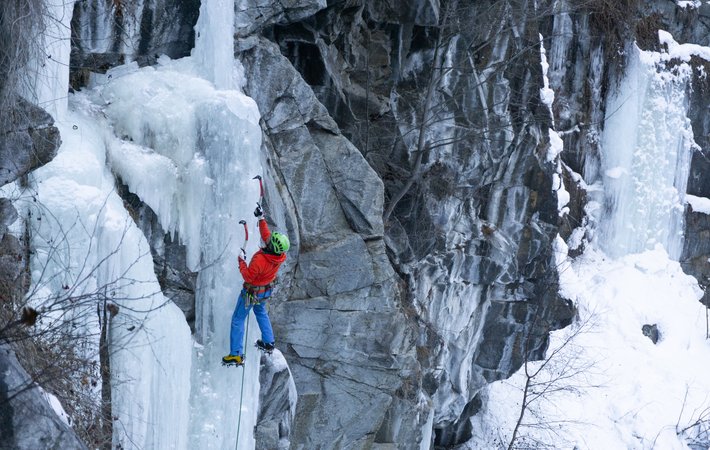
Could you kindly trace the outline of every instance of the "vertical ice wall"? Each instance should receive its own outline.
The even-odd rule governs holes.
[[[602,170],[605,188],[604,197],[606,214],[601,223],[601,245],[608,254],[618,256],[650,249],[660,243],[673,259],[678,259],[681,250],[683,226],[683,204],[689,168],[690,151],[693,144],[692,131],[687,114],[688,105],[686,92],[690,69],[685,63],[666,69],[661,54],[650,52],[644,52],[635,47],[629,54],[627,71],[619,86],[608,98],[602,143]]]
[[[65,115],[67,108],[67,98],[69,75],[69,56],[71,48],[71,28],[70,24],[75,0],[46,0],[47,15],[41,35],[41,42],[37,42],[40,51],[35,60],[30,62],[23,87],[23,95],[27,98],[48,111],[56,120],[60,119]]]
[[[231,315],[242,280],[237,268],[237,256],[244,237],[240,219],[247,219],[251,230],[248,251],[253,252],[259,244],[252,213],[259,196],[258,183],[251,178],[259,173],[261,136],[258,111],[253,101],[239,92],[218,90],[209,82],[196,75],[201,72],[195,61],[188,58],[176,61],[162,60],[160,65],[120,74],[124,68],[109,72],[112,81],[96,88],[92,95],[94,101],[103,107],[117,134],[125,139],[115,139],[109,147],[109,164],[128,187],[156,212],[164,229],[175,234],[186,245],[189,268],[199,272],[196,295],[196,345],[192,357],[188,351],[182,357],[193,359],[192,383],[186,383],[183,389],[190,390],[190,443],[187,448],[226,448],[235,446],[242,369],[222,368],[220,358],[229,351],[228,339]],[[248,348],[244,405],[246,412],[242,417],[243,442],[249,442],[255,420],[259,360],[253,348]],[[249,342],[256,339],[257,324],[251,323]]]
[[[246,372],[221,367],[220,358],[228,352],[230,318],[242,281],[235,262],[244,234],[239,219],[247,219],[252,232],[247,252],[257,249],[258,237],[252,212],[259,195],[258,183],[251,178],[260,172],[261,133],[257,108],[253,101],[237,90],[220,90],[235,86],[240,66],[232,57],[233,1],[203,1],[202,18],[196,30],[201,40],[192,57],[174,61],[162,57],[158,66],[139,69],[135,63],[116,68],[105,76],[95,75],[89,90],[73,95],[69,109],[58,123],[64,143],[54,161],[35,173],[25,209],[44,219],[35,224],[33,244],[37,252],[32,264],[38,302],[69,289],[78,295],[107,295],[120,309],[111,322],[114,445],[124,448],[215,449],[236,447],[238,427],[242,432],[237,448],[254,448],[253,433],[257,407],[259,356],[248,344]],[[189,268],[199,271],[196,298],[198,344],[193,341],[181,310],[163,296],[156,279],[148,242],[132,221],[115,189],[115,173],[157,214],[164,229],[178,236],[187,247]],[[70,3],[63,2],[53,10],[64,34],[44,46],[58,45],[56,74],[47,72],[47,85],[33,98],[65,101],[46,103],[50,111],[65,111],[68,86]],[[86,354],[96,354],[100,324],[93,303],[77,310],[72,325],[97,339]],[[253,342],[259,331],[252,318],[247,342]],[[243,402],[240,398],[242,374],[246,376]]]
[[[186,448],[191,357],[184,357],[191,349],[190,331],[180,310],[163,296],[154,273],[148,243],[123,206],[123,202],[115,191],[114,179],[105,164],[107,145],[114,139],[108,126],[90,103],[83,96],[75,96],[69,105],[67,101],[70,45],[70,24],[73,2],[49,0],[46,5],[49,15],[41,44],[44,51],[32,64],[26,82],[28,96],[53,114],[62,137],[62,145],[55,160],[33,173],[16,203],[27,219],[33,252],[31,297],[29,301],[42,311],[43,326],[64,328],[78,354],[98,364],[98,344],[104,300],[118,307],[110,322],[109,345],[112,373],[112,413],[114,429],[114,444],[127,448]],[[100,398],[100,386],[96,386],[92,395]]]
[[[196,26],[196,37],[195,46],[192,55],[199,67],[201,67],[206,78],[215,84],[218,89],[232,89],[234,85],[233,69],[234,61],[234,41],[233,37],[234,23],[234,0],[210,0],[201,3],[199,17]]]
[[[114,142],[110,149],[110,164],[133,191],[156,212],[164,229],[177,235],[187,248],[188,264],[192,270],[199,271],[196,294],[196,342],[192,358],[191,383],[185,385],[190,391],[189,449],[254,448],[253,432],[257,406],[259,357],[251,343],[258,337],[258,327],[251,318],[246,348],[248,365],[243,369],[221,368],[221,357],[229,352],[230,319],[242,281],[237,268],[237,256],[244,237],[240,219],[247,219],[251,232],[248,253],[255,251],[259,240],[252,211],[259,196],[259,187],[253,176],[260,173],[261,133],[258,110],[254,102],[239,91],[227,89],[236,85],[239,65],[233,58],[233,20],[226,20],[233,12],[233,1],[203,2],[197,28],[198,42],[190,58],[174,61],[162,57],[157,66],[138,70],[134,67],[117,68],[98,81],[93,98],[109,118],[117,134],[127,139]],[[243,375],[246,380],[241,400]],[[237,447],[237,429],[240,433]]]

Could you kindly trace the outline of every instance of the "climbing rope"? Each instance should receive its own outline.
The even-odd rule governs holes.
[[[245,376],[245,367],[246,366],[242,365],[242,376],[240,394],[239,412],[238,419],[238,423],[237,436],[235,446],[235,450],[238,450],[238,444],[240,435],[241,417],[242,413],[243,393],[244,384]],[[247,313],[245,332],[244,342],[244,346],[243,363],[245,363],[247,351],[247,346],[246,344],[248,340],[249,322],[250,322],[249,311]],[[246,302],[245,307],[246,309]]]

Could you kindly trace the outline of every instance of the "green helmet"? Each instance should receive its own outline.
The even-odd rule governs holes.
[[[281,254],[289,250],[290,244],[288,237],[284,234],[279,233],[274,231],[271,235],[270,242],[273,249],[276,254]]]

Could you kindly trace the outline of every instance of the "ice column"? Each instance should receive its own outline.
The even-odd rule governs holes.
[[[41,40],[38,44],[41,48],[37,60],[31,62],[28,69],[24,95],[30,100],[46,110],[57,120],[61,119],[66,113],[69,78],[69,58],[71,47],[71,30],[70,25],[74,3],[74,0],[47,0],[46,5],[48,14]]]
[[[628,55],[627,73],[616,90],[608,97],[602,144],[602,172],[604,176],[604,193],[605,213],[601,225],[601,246],[611,256],[620,256],[652,248],[658,244],[662,245],[673,259],[678,259],[681,250],[683,227],[683,199],[686,188],[693,135],[687,112],[688,105],[686,92],[690,68],[683,63],[670,70],[660,63],[659,54],[641,51],[635,47]]]
[[[29,217],[34,255],[32,259],[33,302],[45,309],[43,316],[56,326],[67,327],[67,333],[76,333],[76,339],[83,344],[75,347],[85,358],[97,360],[101,312],[108,303],[117,306],[110,320],[109,350],[111,361],[112,415],[114,419],[114,445],[124,448],[187,448],[187,435],[191,338],[189,329],[179,308],[163,296],[155,275],[148,242],[132,220],[115,189],[115,181],[105,166],[106,142],[109,138],[107,125],[94,115],[92,107],[80,96],[74,98],[63,120],[57,122],[63,143],[55,159],[31,174],[32,187],[20,199],[21,209],[31,213]],[[100,398],[100,385],[92,394]]]
[[[258,249],[259,237],[252,212],[259,197],[259,184],[252,178],[261,172],[259,112],[253,100],[233,88],[235,64],[232,45],[232,29],[233,1],[211,1],[202,3],[201,15],[196,29],[200,37],[191,57],[173,61],[163,58],[157,66],[138,70],[116,69],[105,86],[98,86],[93,100],[104,108],[118,135],[131,138],[111,144],[111,165],[134,192],[156,212],[164,229],[175,233],[186,246],[189,267],[198,273],[196,296],[196,343],[192,359],[189,448],[214,449],[235,448],[239,431],[238,449],[254,448],[253,430],[257,408],[259,356],[252,344],[259,334],[256,322],[251,318],[247,343],[247,364],[244,369],[221,368],[221,357],[229,352],[230,319],[243,281],[237,267],[237,258],[244,236],[239,220],[246,219],[250,229],[249,254]],[[243,369],[245,370],[244,399],[240,399]]]
[[[234,40],[233,36],[234,24],[234,0],[206,0],[201,3],[198,21],[195,27],[196,33],[196,40],[192,55],[196,60],[198,67],[202,68],[205,77],[212,82],[220,89],[232,89],[234,85],[233,69],[234,65]]]

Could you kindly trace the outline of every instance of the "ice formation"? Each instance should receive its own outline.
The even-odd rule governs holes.
[[[247,345],[247,369],[221,368],[220,357],[227,353],[230,318],[242,282],[235,260],[243,239],[242,218],[255,230],[254,206],[259,196],[258,184],[251,178],[261,172],[259,112],[254,102],[233,87],[240,85],[239,63],[232,58],[233,48],[218,42],[232,42],[233,1],[204,2],[193,56],[174,61],[162,56],[157,66],[139,69],[133,62],[92,78],[89,89],[71,96],[68,111],[66,106],[69,48],[68,24],[73,4],[64,2],[55,9],[64,33],[53,41],[56,66],[47,69],[35,99],[55,114],[63,142],[56,159],[33,174],[30,188],[23,191],[17,203],[30,217],[36,254],[32,264],[37,305],[68,288],[77,295],[100,294],[119,307],[110,330],[114,427],[114,444],[123,448],[210,449],[254,447],[253,434],[257,408],[259,356]],[[163,295],[155,275],[149,245],[129,214],[116,190],[116,175],[156,213],[163,229],[186,244],[189,269],[199,270],[196,295],[197,335],[193,340],[181,310]],[[76,312],[77,327],[96,337],[101,327],[93,304]],[[258,233],[252,233],[247,252],[257,250]],[[258,327],[253,322],[247,340],[256,340]],[[85,351],[96,357],[98,340]],[[95,32],[99,43],[103,32],[100,26]],[[244,400],[239,398],[244,375]],[[237,429],[244,430],[237,443]]]
[[[608,254],[618,256],[654,248],[656,244],[661,244],[675,260],[680,256],[683,225],[683,204],[690,164],[691,149],[694,144],[692,131],[687,114],[686,88],[691,68],[686,64],[680,64],[670,72],[657,65],[664,54],[644,52],[635,47],[629,56],[627,72],[618,89],[608,98],[602,147],[602,172],[606,175],[604,180],[606,209],[602,221],[601,245]]]

